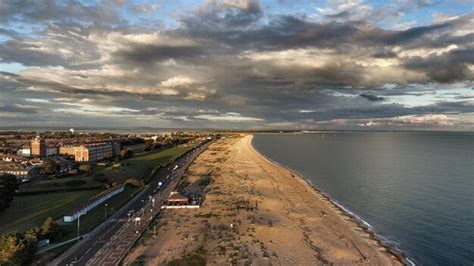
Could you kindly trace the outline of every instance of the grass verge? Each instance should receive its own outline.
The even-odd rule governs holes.
[[[104,221],[105,217],[106,209],[105,204],[107,204],[107,217],[111,216],[125,204],[142,189],[138,187],[133,187],[127,186],[123,192],[113,197],[90,211],[86,214],[80,217],[80,233],[81,235],[91,231],[93,229],[98,225]],[[64,234],[61,241],[65,241],[69,239],[73,238],[77,236],[77,220],[70,224],[60,226]]]
[[[94,195],[100,192],[100,190],[83,190],[85,191],[66,192],[46,194],[23,196],[16,196],[12,202],[10,207],[0,214],[0,234],[4,234],[12,231],[16,231],[20,232],[36,226],[41,226],[44,221],[49,217],[58,218],[62,215]]]

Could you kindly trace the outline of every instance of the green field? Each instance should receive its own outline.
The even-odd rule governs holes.
[[[71,210],[87,200],[90,197],[100,192],[100,190],[83,190],[85,191],[67,192],[57,193],[15,197],[9,208],[0,214],[0,234],[2,234],[13,231],[23,231],[35,226],[40,226],[49,217],[58,218],[66,212]]]
[[[105,220],[105,204],[107,204],[107,217],[110,217],[112,215],[126,203],[135,195],[139,192],[141,188],[137,187],[131,187],[127,186],[125,190],[121,193],[113,197],[102,204],[93,209],[86,214],[80,217],[80,231],[81,235],[90,231]],[[77,220],[72,223],[68,225],[62,225],[60,226],[64,233],[63,239],[60,241],[64,241],[77,236]]]
[[[138,178],[147,181],[152,170],[157,167],[167,165],[183,154],[192,149],[195,146],[186,145],[182,145],[157,152],[153,152],[132,158],[122,162],[122,166],[117,168],[109,167],[104,168],[93,174],[96,176],[100,175],[100,176],[108,178],[109,181],[114,182],[120,182],[127,178]]]
[[[131,177],[134,178],[142,179],[147,182],[150,176],[149,175],[153,169],[170,163],[178,157],[193,148],[195,146],[187,145],[178,146],[163,150],[154,151],[125,160],[120,161],[122,166],[118,167],[107,166],[107,167],[98,166],[93,168],[89,173],[79,175],[48,180],[42,180],[38,182],[34,182],[21,186],[20,191],[23,193],[27,192],[28,193],[65,189],[67,190],[72,189],[88,189],[92,188],[99,189],[105,185],[98,179],[103,179],[110,183],[121,183],[126,179]],[[68,182],[76,181],[81,180],[85,184],[75,185],[68,185]]]
[[[93,190],[87,190],[68,192],[61,192],[22,196],[16,196],[7,210],[0,214],[0,235],[14,230],[23,231],[35,226],[40,226],[47,217],[59,218],[66,213],[85,202],[90,197],[102,191],[95,189]],[[116,168],[110,167],[95,167],[90,173],[76,176],[52,180],[46,180],[34,183],[28,188],[32,191],[37,191],[46,190],[51,187],[58,188],[61,184],[51,185],[51,184],[65,182],[72,180],[86,180],[90,186],[98,186],[103,185],[93,179],[98,176],[105,177],[110,182],[122,183],[126,178],[132,177],[142,179],[147,182],[152,176],[150,174],[153,170],[170,163],[180,156],[194,147],[190,145],[181,145],[168,149],[159,151],[155,151],[141,155],[122,161],[122,166]],[[96,208],[82,218],[81,216],[81,231],[87,232],[104,220],[104,206]],[[123,192],[109,200],[109,216],[113,208],[116,210],[130,199],[132,194],[135,194],[140,188],[128,188]],[[63,226],[68,237],[72,237],[75,233],[77,228],[73,226]],[[79,188],[86,188],[86,186]]]

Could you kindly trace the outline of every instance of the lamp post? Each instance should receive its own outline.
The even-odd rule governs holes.
[[[79,243],[80,237],[80,217],[86,213],[80,212],[82,213],[79,213],[77,221],[78,221],[77,224],[77,240]]]
[[[107,209],[108,205],[107,202],[104,206],[104,221],[107,220]]]

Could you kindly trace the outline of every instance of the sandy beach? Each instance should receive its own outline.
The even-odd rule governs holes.
[[[187,171],[183,180],[179,186],[179,190],[184,192],[203,191],[205,195],[202,207],[198,209],[165,210],[161,213],[148,233],[124,261],[125,264],[140,263],[147,265],[159,265],[175,260],[184,261],[205,260],[209,265],[235,264],[242,265],[303,265],[330,264],[401,265],[401,260],[384,247],[367,232],[297,174],[273,163],[257,152],[251,145],[252,135],[219,139],[197,158]]]

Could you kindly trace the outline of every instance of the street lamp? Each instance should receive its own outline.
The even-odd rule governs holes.
[[[107,220],[107,209],[108,205],[107,202],[104,206],[104,221]]]
[[[80,237],[80,217],[86,213],[82,212],[78,214],[77,225],[77,240],[79,243]]]

